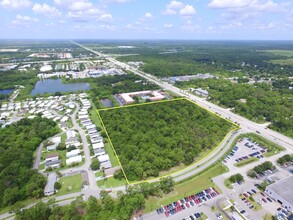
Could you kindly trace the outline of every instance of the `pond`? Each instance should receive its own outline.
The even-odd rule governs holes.
[[[91,88],[89,84],[90,83],[72,83],[64,84],[61,79],[49,79],[45,80],[41,80],[37,82],[34,89],[32,90],[31,95],[42,94],[46,93],[65,92],[70,92],[79,91],[90,90]]]
[[[14,89],[0,89],[0,94],[2,95],[6,95],[11,93]]]

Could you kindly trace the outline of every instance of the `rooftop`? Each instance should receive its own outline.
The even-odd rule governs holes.
[[[53,172],[49,174],[46,186],[44,190],[45,194],[47,193],[54,192],[54,185],[57,180],[57,176],[55,172]]]
[[[292,175],[288,177],[275,183],[271,184],[272,185],[267,186],[267,190],[273,191],[285,200],[290,203],[293,204],[293,187],[292,189],[293,183],[293,175]]]

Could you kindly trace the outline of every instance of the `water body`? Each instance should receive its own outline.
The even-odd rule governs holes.
[[[61,79],[49,79],[45,80],[41,80],[37,82],[34,89],[32,90],[31,95],[42,94],[47,93],[64,92],[68,92],[81,91],[90,90],[91,88],[89,84],[90,83],[77,83],[63,84]]]
[[[11,93],[14,89],[7,89],[1,90],[0,88],[0,94],[2,95],[6,95]]]

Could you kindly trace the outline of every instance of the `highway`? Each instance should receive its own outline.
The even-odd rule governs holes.
[[[234,113],[229,110],[216,105],[204,99],[181,90],[173,85],[163,82],[159,79],[151,75],[136,69],[124,63],[102,54],[72,41],[75,44],[104,58],[113,63],[121,68],[128,70],[156,84],[165,90],[168,90],[175,94],[185,97],[195,102],[200,106],[214,113],[218,114],[222,117],[237,123],[240,125],[241,129],[237,132],[233,132],[227,136],[220,146],[212,153],[201,161],[183,170],[171,175],[174,179],[177,182],[189,177],[195,175],[208,167],[220,159],[228,150],[235,139],[242,133],[250,133],[248,132],[258,133],[262,136],[271,141],[284,147],[290,151],[293,151],[293,139],[267,128],[265,124],[258,124]],[[83,195],[86,201],[90,195],[92,195],[99,198],[99,189],[96,184],[94,172],[88,169],[91,161],[89,149],[85,134],[76,121],[76,115],[80,107],[76,102],[77,107],[76,111],[71,116],[73,124],[73,129],[78,130],[81,136],[85,158],[85,163],[81,166],[64,171],[62,173],[85,170],[88,174],[89,180],[89,187],[80,193],[70,194],[65,195],[66,198],[72,199],[78,195]],[[125,186],[120,186],[122,187],[113,188],[113,193],[119,190],[125,191]],[[10,215],[6,213],[0,216],[0,218],[4,218]],[[65,205],[70,201],[65,201],[59,205]],[[56,200],[61,200],[65,197],[56,197]],[[152,180],[149,182],[156,181],[158,180]]]
[[[148,74],[136,69],[125,63],[118,61],[111,57],[103,55],[103,54],[79,44],[72,41],[75,44],[102,57],[104,57],[109,61],[120,67],[130,71],[156,84],[165,90],[168,90],[180,96],[186,97],[195,102],[202,107],[207,109],[212,112],[220,115],[224,118],[228,119],[239,124],[244,131],[245,132],[249,132],[258,133],[262,136],[269,140],[286,148],[293,151],[293,139],[270,129],[266,128],[266,125],[256,123],[234,113],[229,110],[216,105],[204,99],[194,95],[186,92],[168,83],[164,82],[157,78],[152,75]]]

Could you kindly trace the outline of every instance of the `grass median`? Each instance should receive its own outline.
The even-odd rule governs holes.
[[[162,205],[166,205],[170,203],[178,200],[181,199],[186,196],[197,193],[205,189],[211,187],[213,187],[218,188],[215,184],[211,179],[228,171],[227,167],[219,163],[211,167],[204,172],[191,178],[186,181],[176,184],[173,191],[169,194],[166,195],[165,194],[163,198],[151,197],[146,201],[145,209],[144,212],[147,213],[153,211]]]

